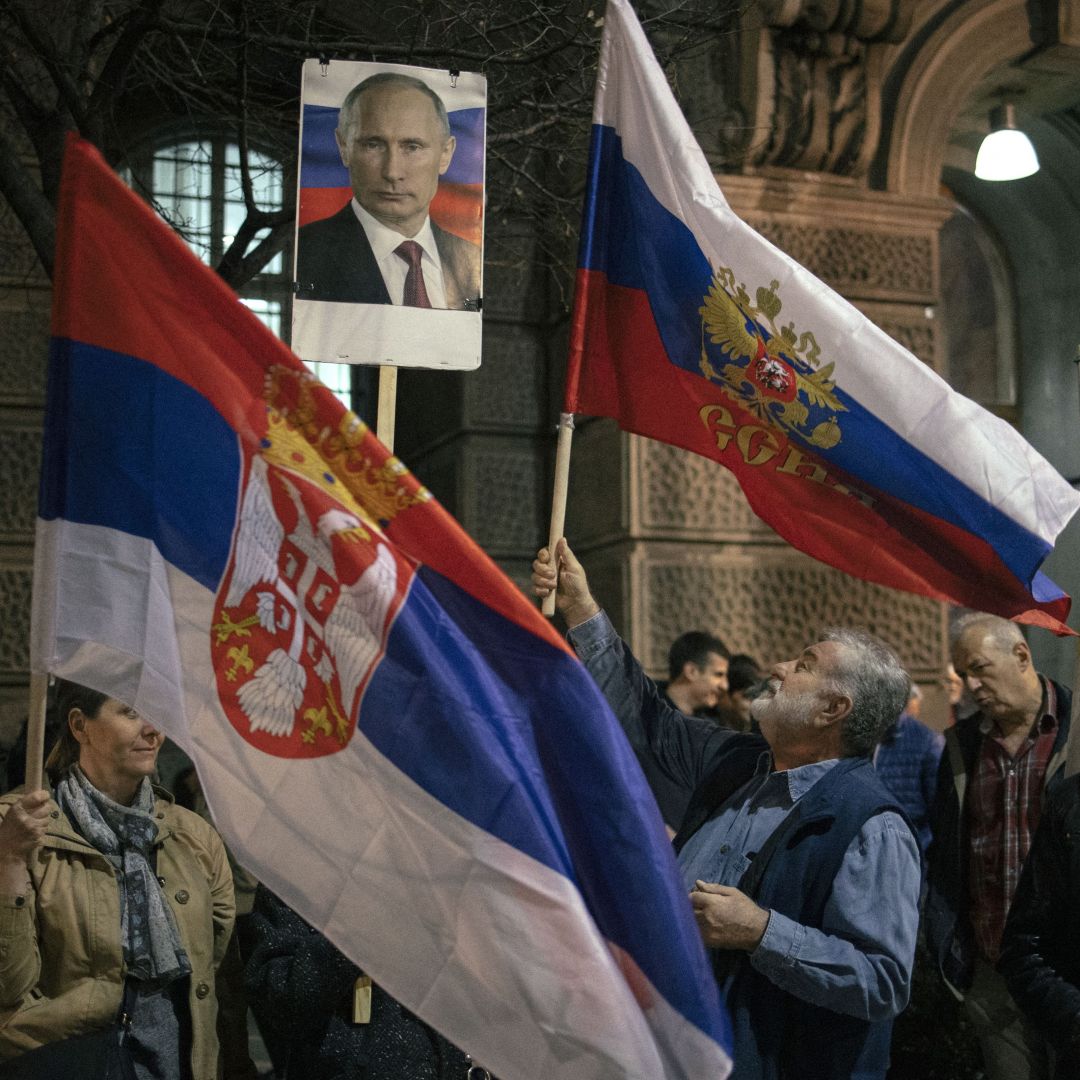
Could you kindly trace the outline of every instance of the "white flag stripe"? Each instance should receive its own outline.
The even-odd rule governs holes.
[[[652,1003],[639,1008],[609,944],[599,935],[577,889],[568,879],[455,814],[394,766],[357,730],[345,752],[312,760],[278,759],[255,750],[236,733],[218,706],[216,689],[199,677],[210,670],[209,633],[215,601],[211,591],[162,561],[152,544],[122,532],[60,521],[38,524],[57,582],[85,581],[76,593],[58,591],[60,625],[92,617],[95,635],[87,642],[64,637],[51,651],[56,675],[128,689],[126,699],[185,748],[195,762],[216,822],[239,860],[416,1014],[452,1028],[461,1045],[505,1080],[634,1078],[719,1075],[716,1044],[681,1016],[637,973],[635,981]],[[134,625],[98,591],[133,586],[169,602],[170,617]],[[144,665],[139,650],[166,662]]]

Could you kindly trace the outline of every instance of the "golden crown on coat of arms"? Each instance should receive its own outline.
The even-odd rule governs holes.
[[[399,459],[391,455],[380,461],[379,446],[364,423],[353,412],[346,410],[335,428],[320,418],[330,400],[319,396],[333,394],[312,373],[274,365],[267,374],[264,395],[267,405],[267,430],[258,451],[267,462],[300,475],[370,523],[385,528],[402,510],[431,501],[431,493],[420,485]]]

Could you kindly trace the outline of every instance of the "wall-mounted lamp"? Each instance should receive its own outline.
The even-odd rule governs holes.
[[[1012,103],[1004,103],[993,108],[990,113],[990,132],[983,140],[977,155],[975,174],[980,179],[994,181],[1005,181],[1023,178],[1034,174],[1039,168],[1038,158],[1030,139],[1016,127],[1014,107]]]

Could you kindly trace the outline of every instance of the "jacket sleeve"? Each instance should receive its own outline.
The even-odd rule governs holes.
[[[605,612],[600,612],[568,633],[571,644],[605,696],[634,749],[649,752],[661,769],[671,780],[692,791],[707,773],[716,756],[736,733],[721,728],[712,721],[683,714],[670,705],[615,631]]]
[[[1060,970],[1063,959],[1056,953],[1058,937],[1053,931],[1055,921],[1070,917],[1077,898],[1068,894],[1068,846],[1063,833],[1062,798],[1067,786],[1062,785],[1047,801],[1019,882],[1005,928],[999,970],[1006,978],[1010,992],[1023,1011],[1051,1042],[1064,1052],[1080,1035],[1080,987],[1062,977]]]
[[[30,889],[21,905],[14,897],[0,895],[0,1010],[14,1009],[38,983],[40,976],[40,956],[37,938],[35,911],[36,895]]]
[[[907,1007],[918,930],[921,865],[918,843],[907,824],[897,815],[888,811],[870,818],[849,846],[818,928],[800,924],[774,910],[770,912],[765,934],[749,958],[752,965],[780,988],[812,1004],[823,1005],[832,1011],[872,1022],[888,1021]],[[883,887],[888,892],[888,904],[883,904]]]
[[[214,929],[214,969],[221,967],[234,929],[236,912],[232,873],[229,865],[227,851],[219,835],[214,831],[212,835],[212,845],[211,849],[212,869],[210,884],[211,891],[212,917]]]
[[[250,953],[245,970],[245,982],[252,1008],[263,1031],[287,1033],[289,1042],[302,1041],[305,1034],[324,1025],[328,1016],[338,1008],[360,973],[359,969],[322,935],[262,885],[257,888],[254,908],[249,919]]]
[[[32,885],[23,898],[0,895],[0,1010],[16,1008],[25,995],[36,986],[40,978],[40,954],[37,935],[36,904],[36,893]],[[0,805],[0,821],[10,807]]]

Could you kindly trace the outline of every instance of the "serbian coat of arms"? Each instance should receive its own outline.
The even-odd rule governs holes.
[[[267,431],[248,467],[230,561],[216,598],[211,643],[219,699],[231,723],[248,742],[277,757],[318,757],[341,750],[352,736],[364,688],[383,652],[393,618],[407,590],[414,569],[387,540],[382,529],[397,512],[429,498],[394,457],[377,464],[361,420],[347,412],[336,430],[320,428],[315,418],[313,375],[275,368],[268,379]]]

